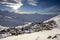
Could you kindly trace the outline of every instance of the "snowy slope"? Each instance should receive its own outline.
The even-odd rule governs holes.
[[[28,34],[24,34],[16,36],[12,36],[0,39],[1,40],[56,40],[60,40],[60,28],[55,28],[51,30],[46,30],[33,33]],[[60,15],[57,15],[57,16],[50,19],[46,21],[43,22],[47,22],[52,20],[56,21],[57,25],[60,26],[59,23],[60,25]],[[57,37],[53,39],[53,38],[56,34]],[[49,39],[48,38],[50,36],[52,37]]]
[[[53,38],[48,39],[49,36],[53,36],[52,37],[57,34],[60,34],[60,30],[60,29],[52,29],[54,30],[42,31],[29,34],[25,34],[16,36],[13,36],[1,39],[0,40],[60,40],[60,35],[56,38],[52,39]]]
[[[48,20],[47,20],[43,22],[47,22],[53,20],[54,20],[58,26],[59,28],[60,26],[60,14],[56,16]]]
[[[10,27],[4,27],[0,25],[0,31],[4,29],[8,29]]]

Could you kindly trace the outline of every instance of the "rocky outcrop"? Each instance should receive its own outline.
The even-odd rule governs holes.
[[[56,22],[52,20],[52,21],[47,22],[45,23],[41,22],[33,24],[34,23],[24,25],[21,27],[22,26],[18,27],[17,27],[6,29],[0,31],[0,34],[3,34],[8,33],[12,35],[16,35],[29,33],[38,32],[44,30],[51,30],[56,27]]]

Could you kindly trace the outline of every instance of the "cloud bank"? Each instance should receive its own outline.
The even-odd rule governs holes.
[[[42,10],[39,10],[39,13],[44,14],[59,14],[60,12],[60,6],[52,6],[47,8],[46,8]]]
[[[22,6],[23,6],[22,0],[4,0],[0,0],[0,5],[1,5],[9,7],[14,11],[18,11],[18,9]],[[37,1],[35,0],[26,0],[27,2],[29,5],[37,6]],[[23,0],[24,2],[25,0]]]
[[[22,4],[21,0],[0,0],[0,5],[2,5],[12,8],[13,10],[17,10],[22,6],[24,5]]]

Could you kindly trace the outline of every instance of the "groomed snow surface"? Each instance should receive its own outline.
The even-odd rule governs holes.
[[[53,36],[52,37],[56,35],[56,34],[60,34],[60,28],[54,28],[56,29],[42,31],[37,32],[28,34],[24,34],[16,36],[12,36],[5,38],[0,39],[1,40],[60,40],[60,35],[57,35],[57,38],[51,39],[53,38],[48,39],[49,36]]]

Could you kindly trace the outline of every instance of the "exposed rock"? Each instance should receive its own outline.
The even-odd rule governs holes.
[[[52,36],[52,39],[57,38],[56,34],[53,38]]]
[[[52,38],[52,36],[49,36],[48,39]]]

